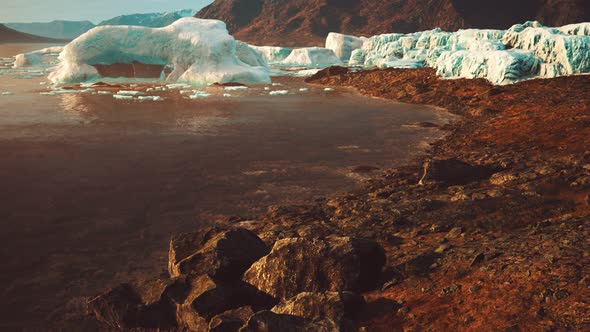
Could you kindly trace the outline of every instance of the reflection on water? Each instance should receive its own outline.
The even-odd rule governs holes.
[[[91,122],[97,118],[95,114],[92,114],[89,105],[84,102],[86,98],[84,96],[76,94],[64,94],[58,96],[60,100],[58,109],[67,119],[71,121],[75,121],[82,124],[87,124]]]

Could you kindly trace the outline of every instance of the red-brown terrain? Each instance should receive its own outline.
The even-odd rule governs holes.
[[[9,28],[4,25],[0,24],[0,43],[24,43],[59,42],[59,40],[43,37],[33,35],[20,32]]]
[[[583,0],[523,0],[519,1],[501,0],[492,1],[450,0],[385,0],[381,1],[365,0],[218,0],[200,11],[195,17],[221,20],[227,23],[230,31],[237,39],[259,45],[304,46],[315,45],[323,45],[328,32],[339,32],[348,34],[369,36],[384,33],[398,32],[405,33],[438,28],[451,31],[463,28],[498,28],[505,29],[516,23],[522,23],[528,20],[537,20],[548,26],[559,26],[571,23],[590,21],[590,2]]]

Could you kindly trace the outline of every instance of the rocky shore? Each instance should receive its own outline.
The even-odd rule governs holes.
[[[231,218],[213,227],[173,237],[170,243],[168,273],[150,280],[120,285],[84,303],[87,316],[95,319],[84,322],[86,330],[255,331],[522,331],[590,330],[590,76],[573,76],[547,80],[531,80],[508,86],[493,86],[484,80],[440,80],[431,69],[352,72],[342,67],[331,67],[306,80],[313,84],[356,87],[363,94],[404,102],[437,105],[463,117],[457,123],[444,127],[449,136],[432,145],[426,157],[407,166],[382,172],[357,191],[299,206],[275,206],[257,218]]]

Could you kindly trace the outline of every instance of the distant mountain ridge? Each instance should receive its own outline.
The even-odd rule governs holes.
[[[30,34],[45,37],[64,40],[72,40],[83,34],[96,26],[95,24],[89,21],[68,21],[54,20],[56,21],[41,23],[6,23],[5,25],[11,29]],[[163,27],[169,25],[179,19],[185,17],[190,17],[195,15],[196,11],[191,9],[187,9],[173,12],[138,14],[122,15],[100,22],[97,26],[111,25],[130,25],[152,27]]]
[[[68,40],[73,39],[95,27],[95,24],[89,21],[71,21],[55,20],[55,21],[43,23],[38,22],[32,23],[6,23],[5,25],[10,28],[18,31],[44,37]]]
[[[516,23],[522,23],[528,20],[537,20],[546,25],[555,26],[590,21],[590,0],[401,0],[218,0],[199,11],[196,16],[200,18],[219,19],[226,22],[230,31],[236,38],[253,44],[295,46],[316,44],[322,45],[328,32],[340,32],[349,34],[370,36],[383,33],[398,32],[404,33],[427,30],[439,27],[444,30],[452,31],[463,28],[494,28],[505,29]]]
[[[17,31],[9,28],[2,24],[0,24],[0,43],[41,43],[45,42],[50,43],[54,43],[61,42],[60,40],[52,39],[44,37],[38,36],[33,35]]]
[[[103,21],[97,25],[99,26],[110,25],[133,25],[151,27],[163,27],[171,24],[181,18],[194,16],[197,12],[195,10],[187,9],[182,11],[160,13],[135,14],[118,16],[108,20]]]

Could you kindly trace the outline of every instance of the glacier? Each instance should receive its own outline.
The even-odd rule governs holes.
[[[100,75],[94,65],[128,64],[135,62],[151,65],[169,66],[173,68],[165,79],[171,82],[179,82],[194,85],[205,85],[218,82],[222,83],[237,82],[247,84],[266,84],[271,82],[268,72],[263,67],[250,65],[239,59],[238,50],[243,56],[244,48],[229,33],[224,22],[216,20],[206,20],[194,18],[183,18],[166,27],[162,28],[152,28],[133,26],[103,26],[92,29],[65,46],[59,56],[60,64],[49,74],[49,79],[55,84],[90,81],[101,79]],[[260,61],[259,55],[247,54],[255,58]]]
[[[306,48],[302,48],[294,49],[287,58],[286,58],[279,64],[282,66],[288,67],[290,66],[294,67],[317,68],[322,68],[337,65],[343,65],[343,63],[331,49],[316,47],[308,47]]]
[[[539,23],[530,21],[523,24],[517,24],[506,30],[480,29],[468,29],[451,32],[436,29],[406,34],[396,33],[383,34],[365,38],[331,33],[326,40],[326,45],[345,62],[351,67],[370,68],[415,68],[428,67],[436,69],[438,74],[444,78],[484,78],[494,84],[509,84],[523,80],[538,77],[549,78],[565,75],[590,73],[590,23],[572,24],[556,28],[546,27]]]

